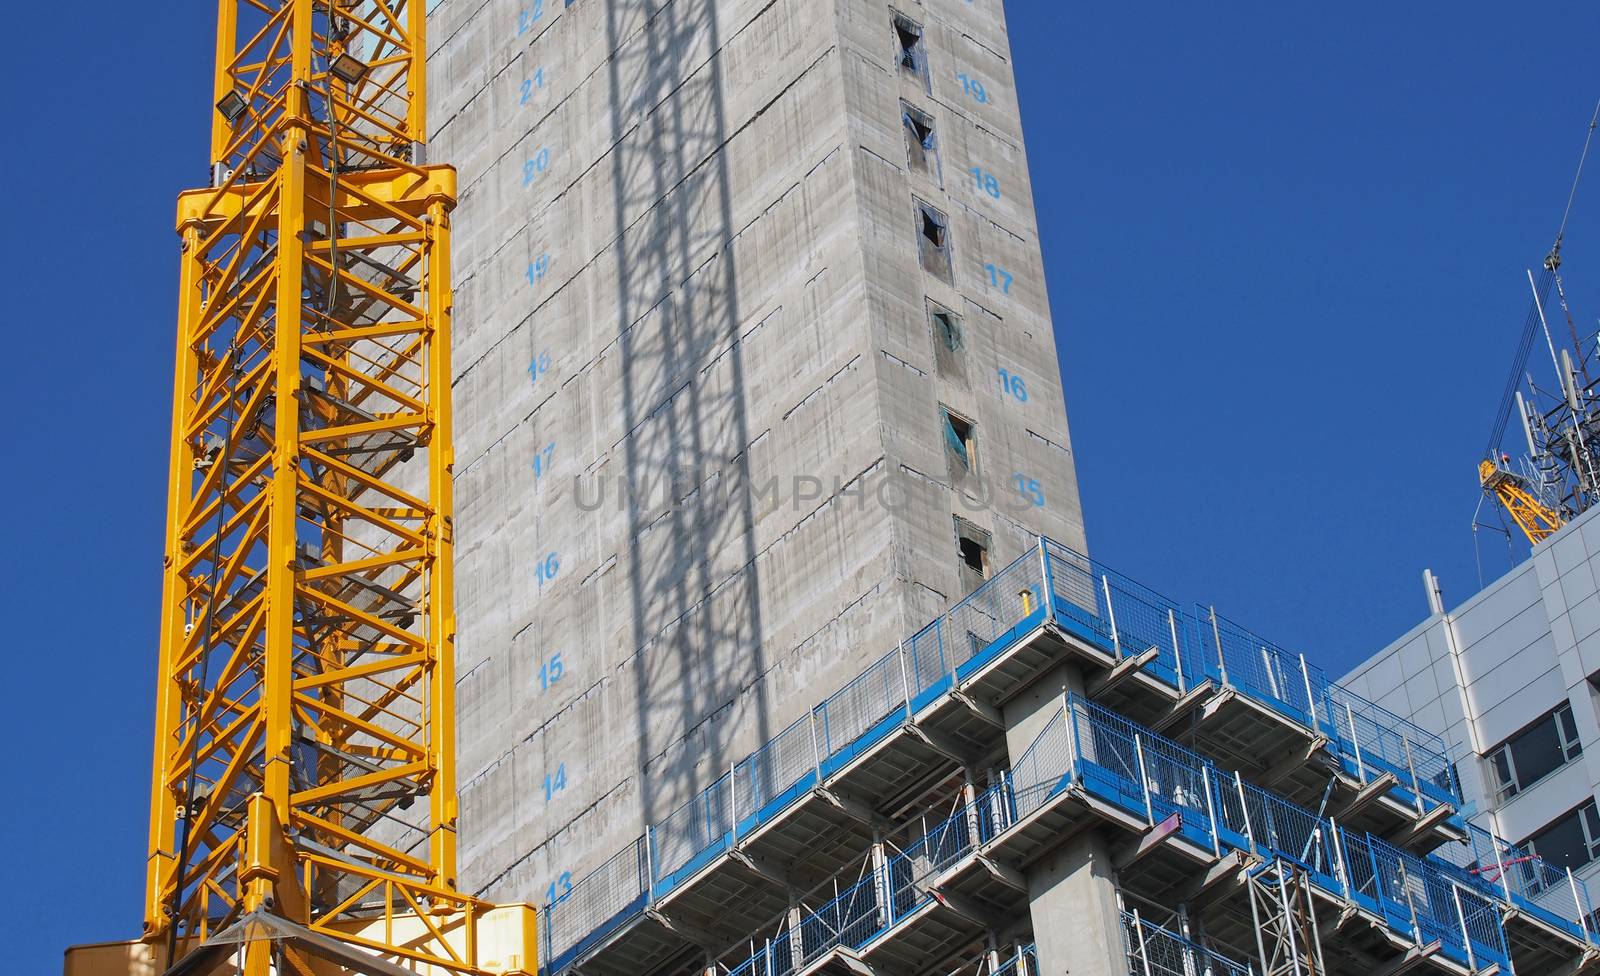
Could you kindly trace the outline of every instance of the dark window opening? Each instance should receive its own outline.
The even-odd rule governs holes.
[[[966,379],[965,358],[966,341],[960,316],[930,301],[928,305],[930,328],[934,345],[936,374],[960,383],[964,388]]]
[[[1568,701],[1520,731],[1490,753],[1487,758],[1492,781],[1502,799],[1511,798],[1582,754],[1582,749],[1571,707]]]
[[[921,78],[925,76],[926,62],[926,54],[923,26],[902,15],[896,15],[893,22],[897,45],[897,58],[901,69]]]
[[[946,216],[935,207],[917,200],[919,258],[923,269],[947,282],[951,282],[952,270],[948,222]]]
[[[990,555],[991,535],[965,519],[956,516],[954,520],[959,562],[959,569],[964,593],[974,591],[987,579],[990,571]]]
[[[903,116],[903,127],[905,132],[909,170],[932,176],[936,181],[939,177],[938,149],[933,120],[931,116],[902,102]]]
[[[977,472],[977,452],[975,424],[941,406],[941,413],[951,476],[954,481]]]
[[[1600,854],[1600,811],[1592,798],[1530,837],[1525,846],[1538,857],[1559,869],[1578,869],[1592,861]]]

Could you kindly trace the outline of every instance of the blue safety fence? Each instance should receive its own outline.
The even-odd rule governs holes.
[[[1457,961],[1477,967],[1493,961],[1510,966],[1499,906],[1479,890],[1462,882],[1445,862],[1414,856],[1367,834],[1353,832],[1220,769],[1211,760],[1140,727],[1088,700],[1073,696],[1064,704],[1074,765],[1072,780],[1092,795],[1152,824],[1175,812],[1182,816],[1182,834],[1215,851],[1242,850],[1299,867],[1313,884],[1336,895],[1356,901],[1383,918],[1389,926],[1424,943],[1438,940],[1442,951]]]
[[[773,933],[748,947],[744,959],[722,967],[732,976],[790,976],[811,966],[837,947],[860,951],[916,914],[934,900],[930,879],[993,838],[1010,824],[1007,786],[1000,785],[957,807],[955,812],[923,828],[926,817],[910,825],[918,835],[902,848],[886,843],[887,856],[876,858],[869,853],[822,888],[829,896],[820,907],[802,912],[797,922],[785,915],[764,931]]]
[[[1167,929],[1154,924],[1135,911],[1122,914],[1122,936],[1130,976],[1251,976],[1252,967],[1222,955]]]
[[[1192,610],[1053,541],[1043,540],[920,631],[876,660],[867,670],[648,829],[638,846],[646,865],[646,902],[673,890],[747,834],[769,822],[821,782],[913,720],[915,713],[1007,652],[1047,621],[1108,652],[1125,656],[1157,651],[1149,673],[1181,691],[1209,679],[1232,687],[1295,720],[1325,732],[1338,759],[1363,780],[1394,771],[1401,794],[1436,804],[1458,802],[1459,792],[1443,741],[1328,680],[1319,669],[1208,610]],[[573,890],[607,891],[606,897],[566,898],[545,912],[564,916],[557,931],[615,929],[617,911],[642,912],[638,891],[615,888],[609,874],[602,880],[583,879]],[[1043,751],[1016,764],[1014,778],[1032,762],[1038,778],[1017,793],[1017,807],[1044,802],[1064,781],[1064,766],[1049,774]],[[1168,795],[1150,795],[1152,808],[1196,814],[1206,797],[1190,784]],[[592,944],[586,936],[561,936],[569,945]]]
[[[544,909],[539,934],[543,943],[543,964],[547,972],[558,972],[645,908],[648,891],[648,872],[644,838],[640,838],[623,849],[572,887],[570,891]]]
[[[828,778],[910,720],[911,713],[1015,644],[1045,620],[1044,560],[1037,548],[1017,559],[907,642],[889,651],[846,685],[704,790],[684,803],[648,830],[655,895],[670,891],[730,847],[737,838],[766,822],[817,783],[817,777]]]
[[[1568,870],[1549,863],[1531,852],[1499,839],[1476,825],[1466,824],[1467,842],[1445,844],[1434,853],[1440,860],[1450,864],[1458,878],[1485,896],[1514,906],[1531,916],[1581,939],[1595,940],[1591,921],[1594,909],[1586,883]]]
[[[1320,668],[1204,606],[1188,608],[1097,562],[1045,539],[1053,617],[1060,626],[1091,644],[1118,657],[1136,656],[1154,648],[1158,657],[1146,670],[1182,692],[1208,679],[1238,691],[1295,722],[1328,736],[1330,750],[1350,773],[1365,782],[1389,772],[1395,774],[1399,796],[1424,807],[1460,803],[1460,792],[1446,745],[1440,737],[1332,682]]]
[[[1214,851],[1243,850],[1299,868],[1316,887],[1359,903],[1405,937],[1423,944],[1437,941],[1447,956],[1477,969],[1491,962],[1509,965],[1499,905],[1444,864],[1412,855],[1370,835],[1352,832],[1216,766],[1213,762],[1082,697],[1066,695],[1004,782],[927,827],[927,816],[905,828],[917,832],[915,841],[885,857],[866,856],[832,882],[829,899],[794,923],[786,917],[775,922],[772,937],[749,947],[747,956],[728,970],[734,976],[793,976],[838,947],[861,951],[930,905],[935,878],[965,856],[1004,840],[1008,831],[1071,784],[1152,824],[1178,813],[1182,835]],[[1131,974],[1167,976],[1206,970],[1229,976],[1248,972],[1248,968],[1128,914],[1123,922]],[[1185,970],[1185,960],[1202,966]]]

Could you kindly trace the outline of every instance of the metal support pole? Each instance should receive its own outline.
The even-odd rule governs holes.
[[[1505,897],[1505,901],[1508,907],[1514,907],[1507,877],[1506,869],[1502,855],[1500,839],[1494,835],[1490,834],[1491,842],[1493,843],[1497,868],[1499,872],[1501,884]]]
[[[1218,669],[1222,684],[1226,686],[1230,684],[1223,649],[1218,618],[1214,605],[1210,609],[1210,617],[1217,649]]]
[[[1364,786],[1367,782],[1367,774],[1352,709],[1347,701],[1345,705],[1352,743],[1358,768],[1358,778]]]
[[[1241,810],[1245,825],[1247,839],[1250,843],[1251,853],[1258,853],[1246,796],[1240,774],[1235,770],[1235,780],[1236,788],[1241,804]]]
[[[1337,874],[1342,886],[1345,898],[1348,902],[1352,897],[1350,882],[1341,837],[1341,832],[1335,819],[1329,818],[1330,835]]]
[[[737,763],[730,761],[729,784],[729,790],[730,830],[733,843],[737,844],[738,834],[737,785]]]
[[[654,826],[647,827],[644,838],[648,885],[647,886],[647,903],[654,902],[654,885],[657,879],[655,873],[656,869],[654,861]]]
[[[1045,538],[1042,534],[1039,538],[1038,547],[1040,558],[1042,587],[1041,598],[1047,620],[1053,616],[1053,587]]]
[[[909,678],[909,672],[906,657],[904,643],[902,640],[898,647],[898,654],[902,676],[902,681],[906,712],[906,719],[908,724],[912,722],[914,717],[911,689]]]
[[[882,840],[875,831],[871,848],[872,871],[879,904],[880,926],[886,928],[894,922],[889,873],[887,869]]]
[[[1104,595],[1106,600],[1108,620],[1111,630],[1115,656],[1119,661],[1123,656],[1113,603],[1107,575],[1102,574],[1102,583]]]
[[[1286,871],[1285,862],[1279,860],[1277,868],[1280,909],[1282,913],[1283,924],[1289,947],[1293,968],[1293,972],[1297,974],[1303,972],[1301,961],[1301,951],[1296,934],[1295,922],[1296,916],[1289,899],[1289,887],[1291,875]],[[1310,906],[1310,910],[1314,912],[1314,906]]]
[[[1566,870],[1570,888],[1574,899],[1575,912],[1586,941],[1588,941],[1589,935],[1588,923],[1583,910],[1583,900],[1580,896],[1578,886],[1574,874],[1569,866]]]
[[[949,650],[949,675],[951,683],[949,690],[953,693],[959,690],[959,682],[958,671],[959,663],[956,659],[956,648],[952,645]],[[946,613],[939,618],[939,628],[942,640],[944,628],[943,624],[951,619],[950,614]]]
[[[1314,732],[1318,730],[1318,719],[1316,707],[1316,701],[1312,690],[1312,686],[1309,676],[1309,668],[1303,652],[1299,657],[1306,692],[1311,728]]]
[[[1143,976],[1153,976],[1150,964],[1142,923],[1137,908],[1132,912],[1134,932],[1137,939],[1138,950],[1143,970]]]
[[[1064,726],[1067,733],[1068,751],[1068,756],[1071,774],[1076,778],[1077,771],[1077,760],[1079,756],[1077,718],[1073,703],[1072,695],[1063,688]]]
[[[1477,967],[1470,932],[1467,925],[1460,897],[1460,890],[1458,885],[1452,884],[1451,888],[1454,905],[1457,915],[1468,961],[1469,971],[1476,973]]]
[[[817,726],[816,710],[814,708],[810,713],[810,727],[814,756],[814,768],[816,776],[815,787],[819,789],[823,786],[823,779],[821,767],[821,754],[820,741]]]
[[[1169,623],[1169,629],[1173,646],[1176,675],[1176,684],[1181,695],[1187,692],[1186,676],[1184,671],[1182,655],[1174,611],[1170,607],[1168,611]]]
[[[1405,730],[1401,729],[1402,742],[1413,787],[1415,803],[1418,815],[1423,815],[1425,811],[1420,783],[1416,770],[1416,766],[1412,750]]]
[[[1287,703],[1287,697],[1280,685],[1278,670],[1274,665],[1274,660],[1267,647],[1263,645],[1260,649],[1263,664],[1268,680],[1270,692],[1274,698]]]
[[[1202,779],[1214,855],[1220,858],[1220,839],[1211,785],[1211,766],[1202,766]]]
[[[1138,768],[1140,776],[1148,822],[1154,827],[1153,805],[1148,774],[1142,744],[1142,737],[1136,733],[1134,740]]]
[[[1413,928],[1414,945],[1420,946],[1424,944],[1420,927],[1420,919],[1416,907],[1415,901],[1408,882],[1404,876],[1404,870],[1402,866],[1402,888],[1404,892],[1406,904],[1410,912]]]

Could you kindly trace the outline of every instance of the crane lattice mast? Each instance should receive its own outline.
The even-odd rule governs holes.
[[[144,940],[184,972],[300,973],[417,971],[479,973],[475,932],[490,907],[457,891],[453,679],[449,216],[456,200],[454,170],[425,164],[425,4],[420,0],[219,0],[210,186],[180,196],[181,276]]]

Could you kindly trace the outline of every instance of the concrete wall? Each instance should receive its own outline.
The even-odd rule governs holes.
[[[1600,595],[1595,588],[1600,559],[1600,512],[1591,511],[1536,548],[1530,558],[1449,612],[1432,616],[1341,679],[1353,690],[1445,737],[1452,751],[1473,820],[1516,844],[1600,791],[1600,718],[1594,681],[1600,674]],[[1497,799],[1483,758],[1515,733],[1566,701],[1570,701],[1584,754],[1503,803]],[[1579,873],[1589,878],[1600,874],[1599,861]]]
[[[891,6],[874,0],[436,0],[430,24],[430,157],[461,169],[461,202],[454,219],[457,589],[463,887],[498,900],[542,900],[563,877],[580,878],[961,594],[952,517],[959,513],[993,534],[996,568],[1020,553],[1038,531],[1081,549],[1083,533],[1003,22],[998,10],[947,0],[898,6],[927,27],[929,71],[925,85],[896,71]],[[912,194],[951,215],[954,274],[947,284],[918,266]],[[938,404],[977,421],[986,505],[977,478],[952,487]],[[939,120],[942,180],[910,174],[901,126],[901,97]],[[929,297],[965,317],[963,374],[939,375],[926,309]],[[1023,377],[1026,400],[1001,387],[999,369]],[[1018,493],[1016,474],[1038,484],[1042,507]],[[968,168],[994,175],[998,198]]]

